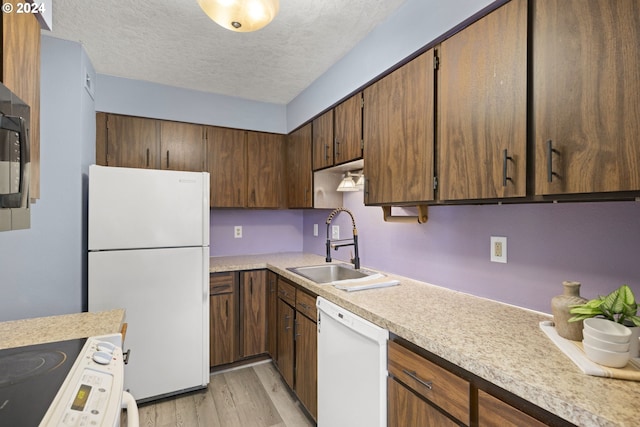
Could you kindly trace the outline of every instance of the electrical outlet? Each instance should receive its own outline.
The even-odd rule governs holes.
[[[318,224],[314,224],[313,227],[313,236],[318,236]]]
[[[333,225],[332,228],[332,239],[335,240],[340,239],[339,226],[337,225]]]
[[[242,226],[235,226],[234,229],[234,238],[242,238]]]
[[[490,258],[491,262],[507,263],[507,237],[503,237],[491,236],[491,251]]]

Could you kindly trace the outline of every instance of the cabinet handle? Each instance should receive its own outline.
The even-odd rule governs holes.
[[[289,326],[288,325],[288,321],[290,318],[290,316],[289,315],[285,315],[284,319],[285,321],[285,325],[284,329],[285,331],[292,328]]]
[[[294,323],[294,339],[296,339],[296,337],[300,336],[299,332],[298,334],[299,324],[297,320]]]
[[[337,137],[334,140],[334,145],[335,155],[336,157],[340,156],[339,147],[340,143]]]
[[[325,144],[325,158],[327,162],[329,159],[329,155],[328,150],[329,152],[329,145],[327,144]]]
[[[550,184],[553,180],[553,176],[560,177],[556,172],[553,172],[553,153],[559,154],[559,151],[553,148],[552,140],[548,140],[547,143],[547,180]]]
[[[366,202],[368,202],[369,194],[369,180],[365,174],[364,181],[364,198]]]
[[[416,372],[414,371],[408,371],[408,370],[404,368],[402,372],[409,376],[416,381],[427,388],[427,389],[431,390],[433,389],[432,382],[433,381],[425,381],[421,379],[418,377]]]
[[[253,279],[252,277],[249,278],[250,280],[249,279],[250,283],[250,293],[252,296],[253,292]]]
[[[310,308],[310,306],[304,303],[299,303],[300,306],[305,310],[309,310]]]
[[[229,299],[225,300],[226,312],[226,316],[228,319],[229,315],[229,300],[227,300]]]
[[[170,157],[169,150],[167,150],[166,155],[166,165],[167,169],[169,168],[170,160],[169,155]]]
[[[507,164],[508,160],[513,160],[513,157],[509,156],[508,157],[508,153],[507,149],[503,149],[503,187],[507,187],[507,181],[511,181],[513,182],[512,178],[507,175]]]
[[[148,147],[146,150],[146,166],[149,167],[150,153],[150,151]]]

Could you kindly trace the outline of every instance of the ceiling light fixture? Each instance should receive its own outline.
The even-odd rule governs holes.
[[[272,21],[278,12],[279,8],[279,0],[197,0],[200,6],[207,15],[215,22],[221,26],[232,31],[241,32],[249,32],[258,30],[264,27]]]

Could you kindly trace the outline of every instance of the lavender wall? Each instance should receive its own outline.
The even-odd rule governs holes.
[[[550,298],[562,292],[562,280],[573,280],[582,282],[581,295],[591,298],[608,293],[622,284],[629,284],[640,298],[640,202],[620,202],[457,206],[429,207],[429,221],[425,224],[384,223],[380,207],[364,207],[361,193],[345,194],[344,205],[354,213],[359,234],[361,261],[364,266],[399,274],[441,286],[539,311],[550,313]],[[313,237],[313,223],[323,224],[329,211],[306,211],[304,219],[304,251],[323,255],[326,229],[321,227],[320,237]],[[490,236],[507,236],[508,264],[489,262]],[[337,256],[346,260],[348,252]]]
[[[303,212],[295,210],[270,210],[212,209],[210,216],[210,256],[222,256],[256,254],[278,252],[302,251],[302,241]],[[238,239],[234,238],[234,226],[243,226],[243,237]]]

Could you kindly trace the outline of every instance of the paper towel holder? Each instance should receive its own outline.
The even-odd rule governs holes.
[[[418,212],[418,216],[394,216],[391,214],[392,206],[381,206],[383,213],[383,218],[385,222],[408,223],[416,223],[422,224],[428,222],[428,205],[417,205]]]

